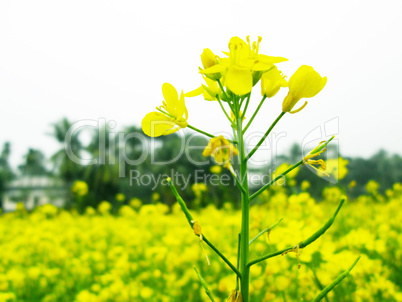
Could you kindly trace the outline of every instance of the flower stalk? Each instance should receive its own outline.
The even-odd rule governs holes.
[[[173,183],[171,179],[167,178],[168,182],[182,210],[185,215],[188,222],[191,228],[193,229],[194,225],[194,220],[184,201],[181,197]],[[202,234],[202,240],[225,262],[241,279],[241,274],[238,270],[221,252],[206,238],[204,234]],[[200,235],[195,235],[200,238]]]
[[[239,190],[241,198],[241,219],[237,250],[237,266],[233,265],[206,237],[202,232],[200,223],[194,220],[184,201],[169,177],[168,182],[190,226],[201,242],[205,242],[233,271],[236,275],[236,289],[232,291],[227,301],[238,301],[250,302],[250,269],[252,265],[276,256],[293,252],[299,257],[299,251],[314,242],[326,232],[332,225],[346,199],[342,197],[339,204],[333,215],[322,227],[309,237],[295,245],[255,259],[250,261],[249,257],[251,244],[265,233],[269,234],[282,220],[263,230],[255,237],[250,240],[250,202],[280,179],[301,165],[307,165],[325,176],[326,163],[321,159],[314,159],[324,152],[327,145],[333,138],[321,143],[298,162],[280,174],[250,196],[248,181],[248,161],[255,153],[286,113],[294,114],[306,107],[307,101],[297,109],[293,109],[302,98],[311,98],[318,94],[326,85],[327,78],[320,75],[310,66],[302,65],[287,82],[285,75],[275,65],[288,60],[282,57],[267,56],[259,52],[259,45],[262,38],[258,36],[258,41],[251,43],[247,36],[247,43],[238,37],[233,37],[229,43],[229,51],[223,52],[227,57],[221,58],[217,56],[209,49],[204,49],[201,58],[203,67],[200,71],[207,85],[202,86],[186,94],[181,92],[180,96],[171,84],[165,83],[162,87],[164,100],[156,112],[152,112],[146,115],[142,122],[142,127],[145,133],[152,137],[168,135],[187,127],[211,138],[203,152],[203,156],[211,156],[217,164],[229,170],[232,175]],[[194,97],[202,94],[207,101],[218,101],[221,108],[233,131],[234,140],[230,140],[222,136],[216,136],[188,124],[188,114],[184,97]],[[252,150],[247,155],[244,136],[267,98],[272,98],[280,89],[288,86],[288,93],[282,104],[282,111],[272,123]],[[251,99],[252,88],[261,80],[262,98],[247,124],[243,128],[243,124]],[[358,260],[349,269],[341,275],[330,285],[324,288],[314,301],[319,301],[343,279],[351,270]],[[199,272],[195,269],[200,282],[211,301],[215,301],[212,294]],[[226,102],[232,112],[230,118],[222,102]],[[237,171],[232,167],[233,158],[237,160],[235,166]]]
[[[240,115],[240,110],[236,111],[237,125],[237,132],[238,142],[240,174],[240,178],[241,184],[245,191],[241,191],[241,201],[242,215],[241,230],[240,255],[237,256],[240,257],[240,271],[242,275],[241,284],[241,291],[243,298],[243,302],[248,302],[249,290],[249,272],[250,270],[248,266],[249,254],[249,215],[250,203],[248,187],[248,182],[247,173],[248,171],[244,145],[242,125],[242,118]]]

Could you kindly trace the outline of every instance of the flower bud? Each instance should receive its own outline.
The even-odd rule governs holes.
[[[307,105],[307,100],[304,105],[298,109],[291,111],[296,104],[301,98],[309,98],[313,97],[319,93],[324,87],[326,85],[327,79],[326,77],[321,77],[311,66],[303,65],[290,77],[289,84],[289,92],[283,102],[282,108],[283,112],[295,113],[301,110]]]
[[[206,69],[213,66],[217,64],[217,59],[213,52],[210,49],[206,48],[205,50],[204,48],[202,55],[201,53],[201,58],[202,64],[204,69]]]
[[[274,67],[274,68],[264,73],[261,78],[261,94],[266,97],[270,98],[276,95],[276,94],[280,89],[282,87],[286,87],[289,85],[288,84],[281,72],[276,68],[278,67]]]
[[[226,302],[243,302],[243,300],[241,292],[236,290],[233,290],[230,295],[226,300]]]
[[[212,67],[218,64],[218,58],[210,49],[206,48],[207,49],[204,49],[202,54],[201,55],[201,59],[204,70]],[[221,75],[220,73],[213,73],[209,74],[205,74],[206,77],[214,81],[216,81],[220,79]]]

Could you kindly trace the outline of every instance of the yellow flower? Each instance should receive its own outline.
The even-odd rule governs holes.
[[[309,98],[313,97],[319,93],[324,87],[326,85],[327,79],[326,77],[321,77],[311,66],[303,65],[291,76],[288,84],[289,88],[288,94],[283,102],[282,108],[283,112],[297,113],[301,110],[307,105],[307,101],[298,109],[291,111],[296,104],[301,98]]]
[[[87,195],[88,191],[88,186],[86,182],[78,180],[76,180],[71,188],[72,193],[76,194],[78,196],[83,196]]]
[[[98,210],[101,214],[105,215],[109,214],[112,208],[112,205],[107,201],[102,201],[98,206]]]
[[[206,157],[209,156],[213,157],[217,164],[223,165],[228,164],[232,156],[238,155],[238,150],[226,139],[222,136],[220,136],[211,139],[206,147],[203,152],[202,155]]]
[[[25,210],[24,203],[20,202],[17,202],[16,207],[16,211],[23,211]]]
[[[318,146],[308,153],[303,159],[303,165],[307,164],[309,166],[315,170],[318,174],[320,176],[324,176],[329,177],[329,175],[325,172],[323,171],[326,171],[326,165],[323,159],[313,160],[312,158],[319,156],[321,154],[327,150],[326,148],[320,150],[321,147],[327,142],[325,141],[321,141]],[[322,169],[319,169],[313,165],[317,165]],[[316,151],[319,150],[321,151]]]
[[[204,49],[202,54],[201,55],[201,59],[204,70],[205,69],[209,68],[217,64],[218,62],[219,57],[214,54],[210,49],[206,48],[207,49]],[[221,76],[221,74],[219,73],[213,73],[215,74],[210,74],[206,75],[208,78],[214,81],[218,80]]]
[[[299,167],[296,168],[286,174],[286,178],[282,178],[276,181],[274,185],[281,186],[285,185],[285,182],[288,181],[288,185],[294,184],[294,182],[292,181],[297,175],[300,169]],[[275,171],[272,173],[271,178],[272,179],[274,179],[283,173],[292,166],[286,163],[282,163],[281,165],[277,167]]]
[[[274,68],[264,73],[263,74],[261,78],[261,92],[262,96],[266,96],[266,97],[270,98],[276,95],[276,94],[280,89],[281,87],[285,87],[289,86],[283,75],[281,71],[278,70],[276,66]]]
[[[192,190],[196,195],[207,191],[207,186],[203,183],[194,183],[191,188],[192,188]]]
[[[213,66],[218,62],[217,58],[214,54],[210,49],[206,48],[207,49],[204,49],[202,54],[201,55],[201,59],[204,69],[206,69]]]
[[[338,158],[332,159],[328,159],[326,163],[326,169],[327,173],[333,175],[336,179],[340,180],[344,178],[347,174],[348,172],[347,165],[349,161],[340,157]]]
[[[155,191],[152,195],[152,200],[155,201],[159,201],[160,199],[160,194],[156,192]]]
[[[142,203],[142,201],[140,199],[136,198],[132,198],[131,200],[130,198],[129,205],[135,209],[137,209],[137,210],[141,207]]]
[[[186,97],[194,97],[203,94],[204,99],[208,101],[217,101],[217,100],[216,96],[221,94],[222,92],[217,82],[203,75],[203,77],[207,85],[203,85],[203,84],[198,88],[183,95]]]
[[[337,203],[341,197],[342,196],[342,192],[340,188],[338,187],[326,187],[322,192],[324,199],[325,200],[329,202]]]
[[[218,63],[200,72],[206,75],[220,73],[222,77],[222,84],[235,94],[239,95],[243,95],[251,92],[252,87],[257,83],[260,78],[262,73],[274,67],[274,63],[286,61],[287,59],[280,57],[267,56],[259,53],[259,44],[263,38],[259,37],[257,42],[250,43],[249,36],[247,36],[247,43],[238,37],[231,38],[229,45],[229,52],[224,52],[229,58],[219,58]]]
[[[353,180],[349,183],[348,188],[351,189],[353,188],[356,187],[357,183],[356,180]]]
[[[379,183],[374,180],[369,180],[369,181],[366,185],[365,187],[368,193],[373,195],[377,195],[378,194],[378,190],[380,186]]]
[[[212,166],[210,168],[210,172],[215,174],[219,174],[223,171],[222,170],[221,166],[217,165]]]
[[[179,99],[176,89],[169,83],[164,83],[162,86],[162,90],[165,101],[163,101],[163,105],[156,108],[159,112],[152,112],[147,114],[142,121],[142,129],[147,136],[156,137],[163,135],[168,135],[188,126],[187,125],[188,113],[185,104],[183,91],[181,94]]]
[[[121,203],[124,202],[126,197],[125,196],[123,193],[118,193],[117,195],[116,193],[115,199],[116,197],[116,201],[121,202]]]
[[[310,187],[310,182],[306,180],[303,180],[301,184],[301,190],[303,191],[307,191]]]

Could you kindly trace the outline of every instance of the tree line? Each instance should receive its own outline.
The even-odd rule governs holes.
[[[38,176],[55,177],[62,180],[67,190],[66,207],[78,207],[70,188],[76,180],[84,181],[88,186],[88,193],[80,204],[80,210],[87,206],[95,207],[102,201],[116,202],[116,194],[123,194],[126,203],[133,198],[138,198],[145,203],[159,200],[171,206],[175,201],[168,186],[163,185],[163,179],[157,179],[158,175],[185,177],[182,181],[181,194],[190,204],[197,200],[197,206],[204,206],[211,202],[220,207],[226,202],[231,202],[238,206],[239,199],[234,188],[234,183],[226,180],[232,179],[227,170],[217,168],[212,160],[202,157],[202,150],[207,144],[206,138],[187,134],[183,137],[177,134],[166,137],[150,138],[144,136],[141,129],[135,126],[124,127],[116,136],[107,126],[90,134],[89,144],[84,145],[78,132],[69,136],[66,142],[66,136],[74,123],[65,118],[52,125],[51,136],[60,144],[60,148],[50,159],[46,158],[41,150],[29,148],[20,165],[15,170],[10,166],[9,159],[11,152],[11,145],[7,142],[3,145],[0,155],[0,206],[8,183],[16,177],[25,176]],[[365,185],[370,179],[378,182],[382,191],[390,187],[396,182],[402,182],[402,156],[392,155],[382,149],[370,158],[344,157],[348,162],[348,174],[337,185],[345,188],[354,180],[355,187],[351,194],[357,196],[365,193]],[[325,180],[318,177],[306,168],[302,168],[295,179],[298,184],[307,179],[311,184],[310,192],[315,198],[320,199],[324,187],[332,185]],[[278,164],[285,162],[292,164],[300,160],[302,153],[299,145],[294,144],[287,153],[278,157]],[[202,192],[203,199],[193,185],[199,181],[211,182],[215,176],[215,184]],[[91,158],[99,162],[84,164],[80,161],[72,160],[65,148],[79,158]],[[253,169],[255,173],[264,173],[268,166]],[[139,162],[144,153],[144,148],[149,148],[148,155]],[[183,142],[189,142],[190,139],[192,144],[186,144],[183,151]],[[203,165],[196,164],[203,161]],[[137,138],[141,136],[143,141]],[[156,162],[164,164],[152,164]]]

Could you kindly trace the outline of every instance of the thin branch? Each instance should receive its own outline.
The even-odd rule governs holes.
[[[266,96],[264,96],[260,102],[257,108],[249,121],[246,126],[243,130],[243,133],[245,133],[251,124],[261,107],[264,102],[266,98]]]
[[[195,131],[205,135],[209,137],[214,138],[215,136],[209,133],[199,129],[193,126],[188,124],[187,127]]]
[[[218,95],[216,96],[220,106],[224,113],[227,118],[232,125],[233,123],[233,122],[229,116],[222,103]]]
[[[212,138],[217,137],[214,135],[199,129],[189,124],[188,123],[187,127],[195,131]],[[229,140],[231,143],[236,144],[237,142],[238,141]]]
[[[194,269],[199,279],[201,284],[203,287],[205,291],[205,292],[212,302],[216,302],[215,301],[213,297],[212,294],[209,289],[206,282],[205,281],[202,277],[201,275],[196,268],[195,266]]]
[[[251,201],[257,197],[259,195],[265,190],[273,184],[278,180],[283,177],[294,169],[303,164],[303,159],[298,162],[279,175],[261,188],[256,192],[250,196],[250,201]],[[315,154],[319,152],[325,148],[334,138],[334,136],[333,135],[330,139],[323,144],[311,151],[311,154]]]
[[[262,235],[267,232],[269,232],[277,226],[283,219],[282,217],[278,222],[271,226],[267,228],[262,231],[252,239],[249,241],[249,245],[250,245]]]
[[[241,250],[240,252],[241,242],[241,233],[239,233],[238,236],[238,245],[237,256],[238,254],[237,261],[237,269],[239,269],[240,261],[240,256]],[[236,290],[239,290],[239,282],[240,280],[238,274],[236,277]]]
[[[320,237],[330,228],[346,199],[346,197],[342,197],[340,202],[336,210],[333,215],[321,228],[308,238],[306,240],[302,241],[296,245],[299,249],[302,249],[306,247],[315,241]],[[257,263],[265,260],[285,253],[295,248],[295,246],[291,246],[282,250],[260,257],[254,260],[249,262],[248,265],[249,267]]]
[[[241,191],[245,194],[247,194],[247,192],[241,183],[237,176],[237,175],[232,173],[232,175],[234,178],[236,182],[236,184]]]
[[[251,92],[250,92],[247,97],[247,100],[242,114],[243,118],[246,114],[248,107],[251,95]]]
[[[281,178],[285,176],[294,169],[303,164],[303,160],[302,160],[290,167],[285,171],[272,180],[261,188],[256,192],[250,196],[250,201],[252,201],[254,199],[269,187],[272,185]]]
[[[269,128],[264,135],[253,149],[247,156],[246,159],[246,161],[248,161],[258,149],[275,126],[279,121],[285,114],[287,112],[281,112],[281,113],[272,124]]]
[[[168,179],[168,182],[180,206],[185,215],[188,222],[191,228],[193,228],[194,221],[184,201],[181,197],[177,191],[177,190],[171,180],[172,179]],[[215,247],[205,236],[206,235],[202,234],[202,240],[216,253],[217,253],[224,262],[241,278],[241,274],[237,268]],[[197,235],[196,236],[200,238],[200,237],[201,236]]]
[[[217,81],[219,86],[225,97],[227,103],[228,101],[229,103],[230,98],[229,97],[224,89],[224,88],[219,79]]]

